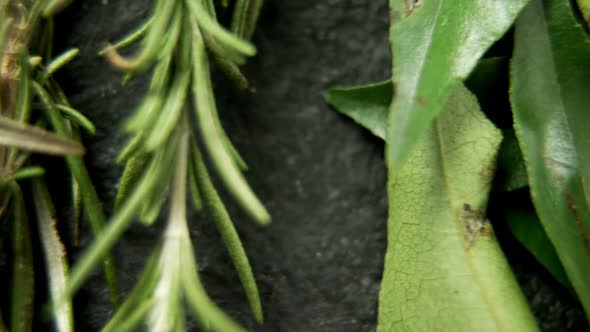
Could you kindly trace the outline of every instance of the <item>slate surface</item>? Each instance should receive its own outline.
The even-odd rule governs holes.
[[[251,82],[251,90],[237,93],[225,79],[219,79],[216,85],[219,106],[225,127],[250,167],[247,178],[273,216],[273,225],[262,230],[251,222],[227,200],[249,256],[261,291],[266,321],[262,327],[253,323],[236,275],[212,223],[205,215],[190,214],[191,233],[198,256],[200,271],[210,295],[234,317],[254,331],[299,332],[362,332],[375,330],[377,297],[386,242],[386,177],[381,142],[326,106],[322,98],[323,91],[334,85],[351,85],[382,80],[389,76],[388,13],[387,1],[345,0],[267,0],[255,42],[260,54],[244,69]],[[113,165],[113,159],[126,139],[119,131],[119,127],[141,97],[146,85],[145,77],[133,81],[123,88],[119,83],[122,76],[95,54],[107,41],[116,39],[140,24],[150,11],[149,1],[133,0],[79,0],[62,15],[57,27],[58,49],[75,46],[81,48],[81,54],[59,77],[73,104],[97,124],[97,135],[85,139],[89,150],[87,160],[108,214],[121,170]],[[573,300],[538,267],[519,246],[509,240],[507,246],[517,252],[513,263],[545,331],[578,331],[583,328],[583,315]],[[115,250],[123,291],[128,291],[158,238],[161,224],[149,229],[136,223]],[[112,312],[100,273],[96,273],[76,298],[77,324],[80,331],[98,331]],[[61,208],[66,219],[70,208],[64,203]]]

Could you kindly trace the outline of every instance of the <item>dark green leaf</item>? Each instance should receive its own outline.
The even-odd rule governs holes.
[[[590,144],[588,108],[590,104],[590,74],[590,45],[582,28],[576,21],[569,1],[555,0],[534,0],[519,19],[516,26],[511,88],[516,132],[524,155],[534,205],[549,238],[553,244],[572,284],[589,317],[590,313],[590,236],[590,212],[585,195],[584,185],[588,185],[590,166]]]
[[[393,103],[393,111],[390,115],[388,123],[388,151],[389,167],[399,168],[410,153],[413,147],[426,132],[437,113],[442,110],[448,97],[452,94],[461,81],[467,77],[485,51],[506,32],[528,0],[463,1],[451,0],[427,0],[423,1],[391,0],[391,36],[393,56],[393,80],[396,91],[396,97]]]

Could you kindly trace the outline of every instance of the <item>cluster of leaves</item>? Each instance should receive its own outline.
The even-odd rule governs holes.
[[[512,233],[553,276],[575,294],[590,318],[590,161],[587,108],[590,103],[590,41],[584,18],[590,18],[590,1],[578,0],[578,6],[573,2],[557,0],[456,1],[444,0],[391,0],[393,73],[391,81],[349,89],[331,89],[326,97],[328,102],[385,141],[389,197],[388,246],[380,295],[378,331],[441,330],[445,331],[500,330],[535,331],[538,327],[498,244],[491,225],[505,222]],[[490,190],[499,197],[498,212],[486,216]],[[524,194],[528,198],[521,204],[507,203]]]
[[[54,302],[61,298],[67,282],[68,268],[65,250],[57,230],[55,213],[52,200],[44,180],[44,160],[34,153],[63,156],[72,178],[72,194],[76,225],[83,208],[95,235],[101,232],[105,219],[98,196],[82,159],[84,149],[81,144],[81,130],[93,134],[95,130],[91,122],[83,115],[73,108],[53,77],[56,71],[77,55],[78,49],[70,50],[52,60],[53,22],[51,17],[68,2],[63,0],[45,1],[16,1],[2,0],[0,4],[0,116],[0,158],[2,166],[0,170],[0,216],[4,222],[8,222],[12,239],[12,255],[11,288],[10,318],[6,325],[0,316],[0,331],[32,331],[35,300],[35,275],[39,260],[33,256],[34,239],[32,226],[36,227],[44,257],[50,297]],[[52,311],[59,331],[70,331],[74,328],[71,301],[61,301]],[[115,273],[111,258],[107,255],[103,261],[105,273],[114,302],[117,296]],[[31,222],[28,215],[30,210],[35,212],[36,220]]]
[[[153,68],[147,93],[135,112],[124,124],[124,130],[133,137],[119,155],[118,162],[126,163],[115,205],[115,212],[105,230],[86,251],[73,269],[65,291],[66,298],[71,297],[137,216],[143,224],[150,225],[156,221],[170,191],[167,226],[139,280],[103,331],[133,330],[145,321],[150,331],[185,331],[185,300],[203,328],[216,331],[243,331],[240,327],[209,299],[200,280],[189,234],[185,204],[188,186],[194,207],[199,211],[204,206],[209,212],[227,248],[241,280],[255,320],[262,323],[263,315],[259,294],[250,264],[237,232],[209,174],[203,150],[226,189],[252,218],[263,225],[269,223],[270,216],[249,187],[242,173],[247,167],[221,126],[216,107],[212,86],[208,53],[223,70],[243,89],[248,83],[238,68],[248,57],[255,54],[255,48],[248,40],[254,31],[262,1],[237,1],[232,5],[233,15],[230,32],[218,24],[215,4],[210,0],[157,0],[154,5],[153,14],[147,22],[116,44],[106,48],[103,52],[114,66],[126,72],[126,81]],[[136,43],[140,45],[139,53],[132,57],[121,56],[117,49]],[[230,10],[229,4],[224,2],[217,7],[224,11]],[[191,130],[193,122],[197,131]]]

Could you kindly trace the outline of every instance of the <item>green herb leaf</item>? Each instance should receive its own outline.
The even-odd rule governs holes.
[[[325,97],[327,103],[331,105],[339,112],[350,117],[356,122],[370,131],[376,136],[384,140],[386,139],[387,121],[389,112],[393,96],[393,85],[389,79],[388,81],[351,88],[333,88],[329,90]]]
[[[51,60],[47,65],[43,74],[43,80],[45,80],[53,75],[57,71],[65,65],[74,59],[79,53],[79,49],[74,48],[66,51],[57,57]]]
[[[378,332],[423,330],[428,331],[537,331],[536,322],[495,238],[491,225],[485,218],[485,211],[492,179],[496,154],[502,136],[480,111],[475,97],[461,84],[448,101],[443,111],[417,143],[403,167],[389,167],[388,195],[389,199],[388,246],[379,304]],[[388,145],[398,143],[387,141]]]
[[[511,96],[516,130],[526,163],[533,201],[544,228],[553,245],[582,304],[590,318],[590,284],[587,279],[590,274],[590,212],[587,199],[590,176],[590,159],[587,109],[590,104],[590,95],[587,90],[590,85],[590,45],[583,29],[575,20],[570,2],[557,0],[539,1],[535,0],[523,13],[516,26],[515,47],[512,68]]]
[[[56,107],[58,109],[70,120],[78,125],[92,135],[96,134],[96,129],[93,123],[85,116],[81,113],[71,107],[65,105],[57,104]]]
[[[396,96],[388,123],[388,151],[389,167],[400,168],[415,145],[428,129],[432,120],[443,107],[445,102],[462,80],[467,77],[485,51],[506,32],[528,0],[467,1],[445,0],[417,1],[405,0],[391,0],[392,31],[391,38],[394,57],[393,64],[393,79],[396,90]]]
[[[196,28],[196,24],[192,23],[195,28],[193,35],[193,55],[194,75],[193,96],[195,111],[201,133],[204,138],[204,144],[219,175],[228,190],[248,213],[261,224],[266,226],[270,221],[270,215],[248,185],[240,170],[234,154],[227,150],[226,135],[220,130],[220,126],[217,120],[217,112],[212,89],[208,62],[202,37]]]
[[[236,229],[224,205],[211,180],[200,152],[193,143],[193,164],[198,188],[204,204],[215,222],[217,229],[221,236],[227,248],[233,263],[237,271],[250,305],[255,320],[259,323],[263,323],[263,312],[258,290],[249,260],[244,249]]]
[[[17,181],[21,180],[40,176],[46,173],[45,172],[45,171],[42,167],[38,166],[30,166],[28,167],[20,168],[12,174],[8,176],[5,180],[6,181]]]

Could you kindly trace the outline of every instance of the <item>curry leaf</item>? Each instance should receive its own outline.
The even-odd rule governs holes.
[[[389,197],[388,246],[379,305],[378,332],[417,331],[537,331],[536,323],[496,240],[490,223],[485,218],[485,211],[492,179],[496,154],[502,135],[480,112],[475,98],[464,86],[459,86],[435,121],[417,144],[402,168],[389,167]],[[388,140],[388,145],[397,144]]]
[[[516,130],[526,163],[533,201],[542,223],[588,316],[590,317],[590,284],[587,279],[590,274],[590,212],[584,191],[584,185],[588,185],[590,162],[587,107],[590,103],[590,95],[586,89],[590,84],[590,46],[581,26],[576,22],[569,2],[559,0],[535,1],[523,13],[516,26],[515,47],[512,65],[511,95]]]
[[[382,139],[386,138],[387,120],[393,95],[393,86],[390,80],[384,82],[351,88],[331,88],[325,96],[326,102],[332,106],[341,113],[348,116],[360,125],[367,129],[376,136]]]
[[[393,104],[393,111],[390,115],[388,126],[388,152],[389,166],[399,169],[421,137],[425,134],[437,113],[441,111],[446,101],[463,79],[467,77],[485,51],[506,32],[528,0],[465,1],[449,0],[427,0],[421,1],[391,0],[391,30],[392,50],[394,55],[393,66],[393,79],[396,90],[396,97]]]

